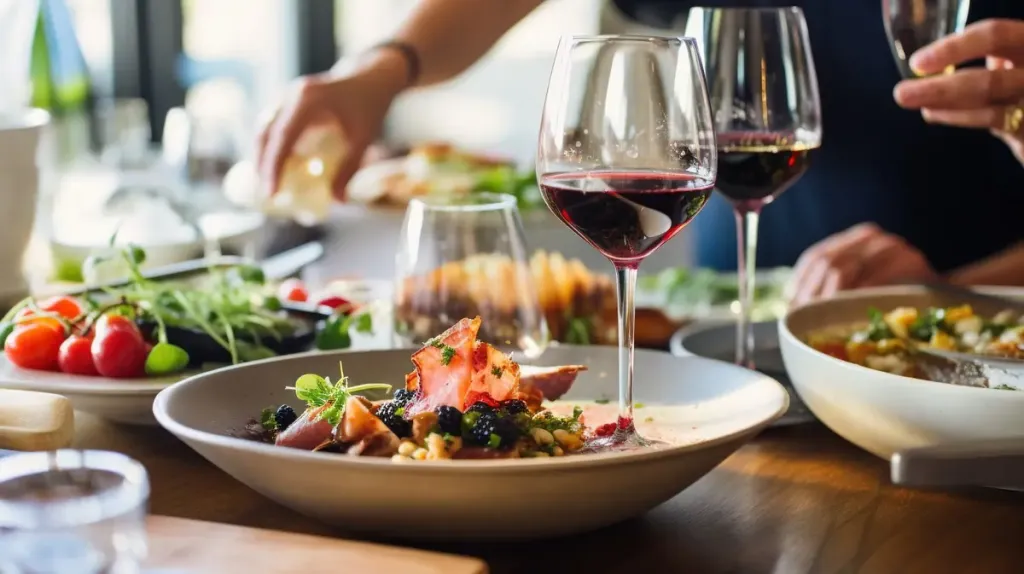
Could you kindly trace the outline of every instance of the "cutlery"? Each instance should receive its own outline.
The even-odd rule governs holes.
[[[936,382],[965,386],[989,388],[1005,387],[1024,391],[1024,369],[1013,368],[977,360],[977,356],[957,353],[967,358],[955,358],[926,347],[908,347],[908,354],[925,377]]]
[[[257,265],[264,273],[265,278],[269,280],[278,280],[286,278],[321,258],[324,252],[323,244],[313,241],[285,251],[267,258],[258,263],[246,258],[231,256],[222,256],[211,259],[200,259],[182,262],[143,271],[142,276],[149,280],[161,280],[182,279],[206,273],[211,269],[226,268],[242,265]],[[129,283],[128,278],[92,286],[78,286],[60,291],[62,295],[80,295],[102,291],[103,289],[120,287]]]
[[[926,289],[934,292],[952,296],[961,301],[967,302],[974,301],[989,305],[998,305],[1004,308],[1019,312],[1024,313],[1024,301],[1012,298],[980,292],[968,287],[961,286],[945,283],[932,282],[930,283],[919,283],[918,285]]]
[[[1024,437],[1017,439],[976,441],[906,449],[891,455],[891,479],[894,484],[908,486],[978,486],[1012,488],[1024,488]]]

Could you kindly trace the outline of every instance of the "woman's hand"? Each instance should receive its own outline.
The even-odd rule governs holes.
[[[857,225],[819,241],[804,252],[796,264],[793,276],[787,289],[787,295],[792,304],[798,305],[818,298],[830,296],[841,290],[910,281],[927,281],[936,279],[937,275],[921,252],[900,237],[886,232],[873,223],[866,223]]]
[[[982,58],[987,59],[987,69],[964,68],[952,74],[902,81],[895,87],[894,96],[899,105],[908,109],[920,109],[925,121],[955,126],[988,129],[1007,144],[1019,160],[1024,164],[1024,20],[989,19],[970,25],[961,33],[938,40],[914,53],[910,60],[911,68],[921,75],[939,74],[949,67]]]
[[[262,179],[269,195],[277,192],[283,167],[300,137],[307,128],[331,124],[341,130],[346,140],[347,152],[335,175],[333,186],[335,197],[343,199],[346,184],[359,167],[365,151],[378,135],[387,112],[393,100],[405,86],[408,72],[401,57],[390,51],[380,51],[373,60],[353,71],[345,73],[332,72],[298,79],[282,103],[273,113],[260,131],[257,142],[257,161]]]

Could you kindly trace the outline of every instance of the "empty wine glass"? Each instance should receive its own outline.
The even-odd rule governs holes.
[[[499,347],[520,349],[530,359],[539,356],[548,344],[549,336],[532,277],[523,229],[515,198],[506,194],[477,193],[462,197],[424,197],[413,199],[407,209],[398,248],[394,294],[395,331],[396,343],[402,346],[421,345],[465,317],[481,316],[479,339]]]
[[[550,210],[566,225],[609,259],[616,269],[618,301],[619,363],[619,414],[615,434],[593,444],[595,448],[627,448],[650,444],[636,433],[633,422],[634,299],[637,270],[642,260],[679,232],[705,205],[714,183],[717,168],[714,130],[703,72],[694,41],[688,38],[643,36],[577,36],[563,38],[559,44],[548,87],[543,113],[536,166],[542,194]]]
[[[758,223],[761,210],[800,178],[808,168],[810,151],[820,146],[822,134],[818,86],[804,15],[798,7],[776,9],[721,9],[695,8],[690,11],[686,33],[697,40],[705,65],[718,145],[718,175],[716,189],[733,204],[737,224],[738,270],[740,311],[737,328],[736,363],[753,369],[754,336],[751,317],[755,287]]]
[[[970,0],[882,0],[882,12],[885,28],[898,68],[904,78],[915,78],[918,74],[909,66],[909,59],[915,51],[943,37],[963,30],[966,24],[970,4]],[[943,73],[951,73],[956,69],[950,65]]]

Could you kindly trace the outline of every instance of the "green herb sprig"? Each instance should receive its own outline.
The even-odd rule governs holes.
[[[299,377],[294,386],[285,388],[295,391],[297,397],[306,403],[309,408],[317,408],[327,406],[319,415],[319,419],[324,420],[333,426],[339,424],[348,399],[355,394],[373,390],[383,390],[388,391],[393,387],[387,384],[375,383],[352,386],[348,386],[348,378],[344,374],[342,363],[339,361],[339,382],[333,383],[328,378],[313,374],[306,374]]]

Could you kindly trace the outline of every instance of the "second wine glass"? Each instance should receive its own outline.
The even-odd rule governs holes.
[[[693,8],[688,16],[687,35],[696,39],[704,60],[718,144],[718,179],[715,188],[733,204],[737,228],[740,315],[737,328],[736,363],[753,369],[754,339],[751,320],[755,282],[758,223],[761,210],[799,179],[808,168],[810,151],[820,146],[822,135],[819,92],[805,20],[799,7],[777,9],[723,9]]]
[[[608,258],[617,270],[619,361],[619,414],[613,430],[593,448],[628,448],[649,444],[636,433],[633,420],[634,296],[637,270],[642,260],[675,235],[701,211],[715,182],[716,151],[705,81],[695,45],[691,39],[642,36],[565,37],[559,44],[546,96],[536,165],[542,194],[548,207],[564,224]]]

